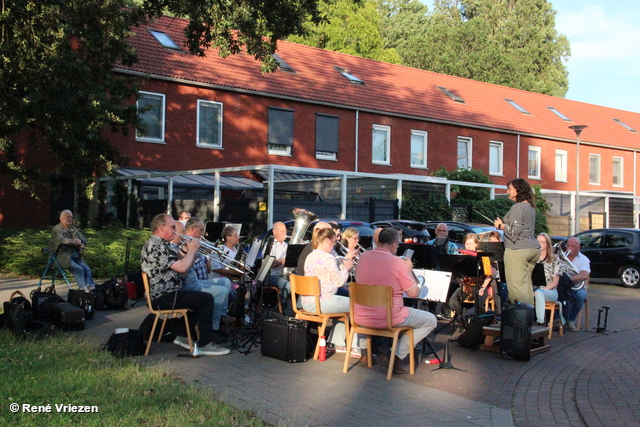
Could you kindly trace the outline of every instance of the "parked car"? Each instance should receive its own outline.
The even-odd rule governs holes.
[[[620,280],[625,287],[640,288],[640,229],[595,229],[581,232],[575,235],[580,241],[582,253],[589,258],[591,265],[591,278],[608,280],[613,279]]]
[[[432,238],[436,237],[435,229],[438,223],[446,223],[449,230],[449,240],[455,243],[460,248],[464,247],[463,239],[466,234],[471,233],[475,233],[481,236],[482,241],[482,234],[491,232],[492,231],[497,231],[502,235],[502,231],[496,229],[494,226],[480,223],[467,223],[451,221],[430,221],[425,223],[425,226],[431,234]]]
[[[392,227],[397,226],[401,228],[403,233],[403,243],[414,243],[423,244],[432,239],[430,232],[428,231],[423,222],[395,219],[396,220],[378,221],[371,223],[377,227]]]
[[[367,248],[371,246],[374,231],[376,227],[372,224],[368,222],[327,218],[323,218],[319,221],[327,222],[335,221],[340,225],[343,231],[349,227],[355,227],[359,233],[361,241],[360,243],[362,247]],[[302,240],[309,241],[311,238],[314,226],[318,221],[313,221],[309,225],[305,234]],[[294,228],[295,220],[283,221],[287,229],[287,236],[291,237]],[[259,239],[263,239],[271,235],[273,230],[269,229],[258,237]]]

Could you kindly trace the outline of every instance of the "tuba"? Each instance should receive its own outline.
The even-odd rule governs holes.
[[[289,211],[294,215],[294,225],[289,243],[293,244],[305,243],[304,236],[310,224],[314,221],[320,219],[317,215],[307,210],[300,208],[293,208]],[[295,267],[285,267],[283,270],[283,277],[288,280],[290,274],[294,271]]]

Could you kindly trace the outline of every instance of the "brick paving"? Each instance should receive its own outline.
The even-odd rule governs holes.
[[[223,357],[177,358],[177,354],[185,351],[169,343],[152,343],[150,356],[138,358],[142,362],[178,375],[188,382],[209,388],[222,400],[240,408],[253,410],[265,420],[279,426],[387,426],[392,423],[399,425],[462,426],[640,426],[640,320],[637,315],[640,290],[608,285],[591,284],[589,295],[591,328],[595,327],[599,308],[605,305],[611,307],[606,334],[583,330],[579,332],[565,332],[564,338],[554,333],[549,352],[533,356],[529,362],[504,360],[498,353],[466,350],[451,341],[450,350],[453,366],[461,370],[446,369],[438,370],[432,365],[421,364],[414,375],[395,375],[392,381],[386,381],[384,368],[376,366],[371,370],[359,365],[353,366],[348,374],[342,374],[343,355],[336,355],[325,362],[309,362],[292,364],[261,356],[257,346],[248,356],[235,351]],[[88,323],[83,335],[103,345],[116,327],[136,328],[148,312],[142,302],[127,311],[101,311]],[[5,301],[13,289],[31,291],[35,281],[0,278],[0,300]],[[434,346],[441,357],[447,341],[454,336],[442,332],[435,339]],[[58,285],[58,292],[64,297],[67,291]]]

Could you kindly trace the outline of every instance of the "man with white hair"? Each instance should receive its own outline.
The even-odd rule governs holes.
[[[572,288],[574,299],[570,303],[565,306],[565,315],[567,323],[567,329],[570,331],[577,331],[575,322],[583,307],[587,296],[587,281],[590,275],[590,260],[580,252],[580,242],[578,238],[574,237],[570,237],[567,241],[566,245],[568,252],[565,254],[578,273],[570,277],[572,283],[574,284]]]
[[[60,223],[53,227],[49,248],[51,252],[56,254],[56,258],[61,267],[69,269],[76,281],[76,283],[80,289],[89,290],[95,287],[91,269],[84,261],[83,256],[83,251],[87,244],[87,240],[73,224],[74,218],[73,213],[69,210],[63,210],[60,215]]]

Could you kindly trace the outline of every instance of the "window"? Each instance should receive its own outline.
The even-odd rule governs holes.
[[[529,112],[514,101],[510,99],[505,99],[507,98],[503,99],[519,111],[524,114],[530,114]]]
[[[138,114],[142,126],[142,130],[137,130],[136,135],[136,139],[140,141],[151,142],[164,142],[165,124],[165,95],[145,92],[139,92],[139,97],[137,103]]]
[[[600,155],[594,154],[590,154],[589,159],[589,178],[590,184],[599,185],[600,183]]]
[[[390,127],[381,125],[373,125],[372,146],[372,164],[390,165]]]
[[[490,141],[489,154],[489,175],[503,175],[503,142],[495,141]]]
[[[567,170],[568,160],[568,154],[566,150],[556,150],[555,167],[555,180],[562,182],[567,182],[568,178]]]
[[[148,29],[148,30],[162,46],[168,48],[177,50],[181,50],[179,46],[165,33],[160,31]]]
[[[320,114],[316,114],[316,158],[328,160],[336,160],[338,150],[339,136],[339,117]]]
[[[582,233],[576,236],[580,241],[581,247],[588,248],[600,248],[603,241],[605,237],[604,233],[600,231],[591,231]]]
[[[472,139],[464,137],[458,137],[457,164],[458,168],[468,169],[472,167],[471,157],[472,151]]]
[[[465,100],[455,94],[450,90],[444,87],[438,86],[437,86],[443,93],[453,100],[458,103],[465,103]]]
[[[541,147],[530,146],[528,153],[528,174],[529,178],[540,179],[541,152]]]
[[[334,66],[334,68],[352,83],[354,84],[363,85],[365,84],[364,81],[357,77],[347,70],[345,68],[341,67]]]
[[[411,135],[411,167],[416,168],[427,168],[427,132],[423,131],[416,130],[412,130]]]
[[[211,147],[222,148],[222,130],[223,106],[221,103],[208,101],[198,100],[197,107],[197,138],[196,145],[200,147]]]
[[[272,56],[276,61],[280,70],[286,72],[292,73],[296,73],[294,69],[276,53],[275,52]]]
[[[623,186],[623,158],[619,157],[613,157],[613,185],[616,186]]]
[[[633,236],[631,233],[618,231],[609,231],[603,247],[606,248],[614,248],[631,247],[633,244]]]
[[[554,108],[552,107],[547,107],[548,109],[557,115],[557,116],[566,121],[571,121],[569,118]]]
[[[614,118],[613,120],[631,132],[632,132],[636,133],[637,131],[633,128],[625,123],[618,119]]]
[[[291,155],[291,148],[293,144],[293,133],[294,111],[271,107],[269,107],[268,118],[268,153],[276,155]]]

